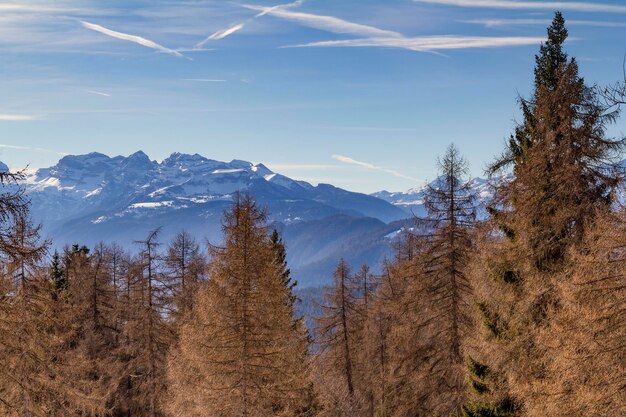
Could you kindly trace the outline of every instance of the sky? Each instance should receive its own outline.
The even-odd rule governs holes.
[[[111,155],[129,155],[141,149],[158,162],[174,152],[199,154],[217,160],[241,159],[263,164],[292,178],[333,184],[351,190],[363,192],[407,190],[437,176],[436,158],[453,142],[470,162],[472,176],[482,175],[486,164],[500,153],[519,116],[517,98],[531,93],[534,58],[556,8],[563,12],[570,30],[567,51],[578,60],[587,84],[607,85],[623,79],[623,61],[626,50],[626,3],[622,0],[567,1],[457,0],[302,0],[281,4],[279,0],[53,0],[0,2],[0,160],[15,169],[51,166],[64,155],[96,151]],[[609,130],[612,136],[626,132],[626,116]]]

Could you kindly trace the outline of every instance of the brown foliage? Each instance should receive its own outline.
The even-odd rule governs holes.
[[[171,395],[170,412],[176,416],[203,416],[209,414],[215,416],[307,416],[312,398],[312,390],[308,376],[307,338],[301,322],[293,317],[291,289],[283,284],[284,265],[278,262],[265,224],[266,216],[249,196],[239,196],[224,221],[225,247],[214,249],[209,267],[210,280],[198,293],[194,311],[183,318],[178,346],[170,356],[169,373]]]

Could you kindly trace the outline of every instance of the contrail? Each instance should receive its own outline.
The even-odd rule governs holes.
[[[81,24],[86,28],[114,38],[131,42],[162,52],[179,57],[185,57],[180,52],[163,46],[151,40],[138,36],[115,31],[96,24],[90,23],[85,21],[81,21]]]

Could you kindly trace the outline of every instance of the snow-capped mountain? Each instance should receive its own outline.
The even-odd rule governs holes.
[[[222,213],[229,207],[235,192],[247,192],[253,195],[261,205],[268,208],[271,221],[284,232],[293,272],[302,271],[301,282],[312,284],[330,274],[334,263],[341,255],[356,263],[364,262],[375,263],[388,253],[385,236],[399,227],[394,223],[408,217],[401,208],[375,197],[348,191],[326,184],[316,186],[275,173],[263,165],[237,160],[222,162],[195,155],[175,153],[161,162],[153,161],[143,151],[127,156],[110,157],[99,153],[63,157],[54,167],[41,169],[27,177],[26,190],[32,200],[32,213],[35,220],[43,224],[45,234],[53,239],[56,246],[74,243],[93,245],[100,241],[117,242],[128,247],[157,227],[162,227],[161,241],[165,243],[182,229],[192,232],[199,239],[220,242]]]
[[[394,192],[382,191],[371,194],[371,196],[384,200],[403,210],[409,215],[414,215],[418,217],[425,217],[427,214],[425,210],[424,203],[425,191],[428,185],[423,186],[411,189],[405,192]],[[469,181],[473,193],[476,197],[476,201],[479,217],[486,215],[484,209],[487,203],[493,199],[493,188],[486,179],[476,177]],[[436,187],[437,179],[429,184]]]

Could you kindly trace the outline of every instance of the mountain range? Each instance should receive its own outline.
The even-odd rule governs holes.
[[[403,193],[382,192],[368,195],[347,191],[328,184],[312,185],[303,181],[297,181],[272,171],[263,165],[237,160],[222,162],[195,155],[175,153],[161,162],[151,160],[144,152],[137,152],[127,157],[112,157],[99,153],[64,156],[55,166],[40,169],[26,177],[25,187],[32,203],[32,214],[35,221],[42,223],[45,236],[50,237],[56,247],[75,243],[93,245],[101,241],[118,243],[130,249],[152,230],[161,227],[160,241],[165,244],[177,233],[184,229],[196,236],[198,240],[218,244],[221,239],[221,219],[236,192],[246,192],[254,196],[260,205],[268,209],[269,220],[282,234],[288,250],[288,261],[296,278],[302,287],[321,285],[329,282],[335,264],[343,257],[356,268],[366,262],[375,267],[391,254],[391,242],[401,229],[410,227],[412,215],[423,215],[423,187]],[[482,197],[489,198],[485,180],[475,179],[473,184]]]

